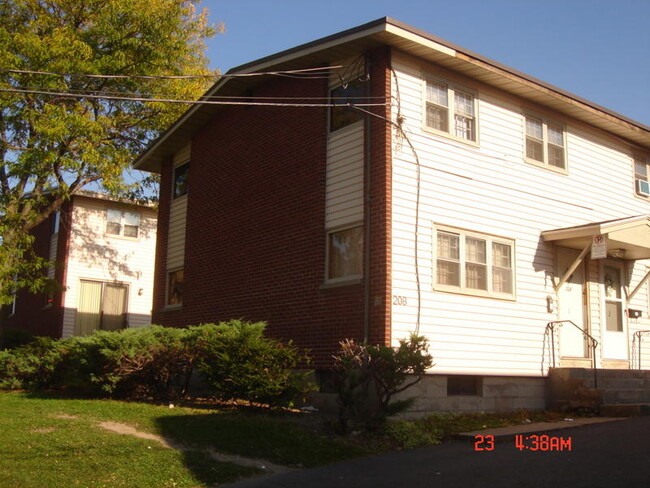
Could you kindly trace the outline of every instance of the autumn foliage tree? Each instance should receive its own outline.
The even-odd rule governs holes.
[[[89,185],[117,195],[135,188],[124,180],[124,174],[136,154],[184,111],[189,105],[142,100],[153,99],[196,100],[213,81],[205,53],[205,41],[220,29],[209,25],[206,10],[198,10],[194,0],[1,0],[0,5],[0,211],[0,303],[9,304],[15,288],[31,288],[35,292],[45,284],[42,271],[47,262],[32,253],[30,230],[48,217],[68,198]]]

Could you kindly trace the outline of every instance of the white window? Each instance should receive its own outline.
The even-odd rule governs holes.
[[[447,82],[435,80],[426,80],[426,98],[425,123],[426,127],[449,134],[458,138],[471,141],[477,141],[476,104],[476,97],[468,91],[457,87]]]
[[[462,293],[510,298],[514,297],[514,241],[483,234],[454,229],[438,228],[436,232],[435,269],[436,283],[436,289]]]
[[[363,272],[363,226],[358,226],[328,233],[327,252],[327,280],[341,280],[362,278]]]
[[[138,213],[122,211],[113,209],[108,209],[106,213],[106,233],[112,235],[134,238],[137,238],[139,234],[140,216]]]
[[[527,115],[525,116],[526,150],[526,158],[535,162],[566,170],[565,151],[565,137],[563,127],[559,124],[547,121],[538,117]]]
[[[635,189],[637,194],[646,197],[650,197],[650,181],[648,177],[649,173],[649,164],[646,158],[639,157],[635,157],[634,161],[635,175]]]

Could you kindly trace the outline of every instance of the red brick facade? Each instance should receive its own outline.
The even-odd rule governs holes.
[[[17,293],[15,305],[15,313],[9,316],[6,324],[7,328],[23,329],[33,335],[60,338],[62,333],[63,313],[63,289],[59,289],[51,295],[45,293],[33,294],[25,290]],[[65,283],[66,258],[70,232],[71,203],[67,202],[60,208],[60,216],[55,273],[54,277],[57,283]],[[53,229],[54,215],[52,215],[35,227],[31,233],[35,239],[33,248],[36,255],[46,259],[50,258],[50,239]]]
[[[153,321],[164,325],[181,326],[239,318],[267,322],[269,334],[310,349],[317,367],[327,367],[343,338],[363,339],[367,313],[370,342],[388,343],[389,333],[390,177],[390,127],[380,118],[368,116],[365,123],[368,146],[366,150],[366,214],[370,220],[370,270],[368,295],[363,282],[339,287],[324,287],[326,250],[325,207],[328,114],[325,108],[267,107],[229,107],[222,110],[192,138],[188,201],[182,310],[165,310],[166,256],[172,176],[171,160],[162,169]],[[253,97],[327,97],[327,81],[322,79],[268,78],[253,91]],[[371,87],[373,94],[383,96],[390,92],[389,52],[386,48],[370,55]],[[374,112],[387,118],[387,107]],[[369,302],[367,312],[364,303],[366,295]]]

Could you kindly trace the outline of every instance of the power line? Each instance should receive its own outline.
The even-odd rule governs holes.
[[[350,103],[345,104],[337,103],[324,103],[302,102],[285,103],[279,102],[257,102],[250,99],[246,101],[228,100],[189,100],[165,98],[132,97],[128,96],[118,95],[78,94],[75,93],[14,88],[8,89],[0,88],[0,93],[29,94],[82,99],[115,100],[149,102],[172,103],[199,105],[233,105],[256,106],[297,107],[339,107],[343,106],[356,107],[369,107],[390,105],[390,102]],[[305,99],[299,98],[296,100],[303,100]]]
[[[288,76],[305,74],[304,78],[312,78],[314,74],[321,76],[330,71],[343,68],[346,66],[340,65],[290,70],[286,70],[259,72],[224,74],[196,75],[117,75],[95,74],[71,73],[66,73],[31,70],[5,69],[0,69],[1,72],[20,74],[29,74],[53,76],[81,77],[95,79],[151,79],[155,80],[166,79],[173,80],[209,78],[228,78],[247,77],[271,75],[282,76]]]

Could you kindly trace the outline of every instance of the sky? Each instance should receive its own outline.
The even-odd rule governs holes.
[[[224,23],[225,32],[208,41],[208,55],[211,67],[225,72],[232,68],[304,43],[387,16],[434,35],[572,93],[644,124],[650,127],[650,0],[340,0],[203,0],[199,5],[209,10],[211,23]]]

